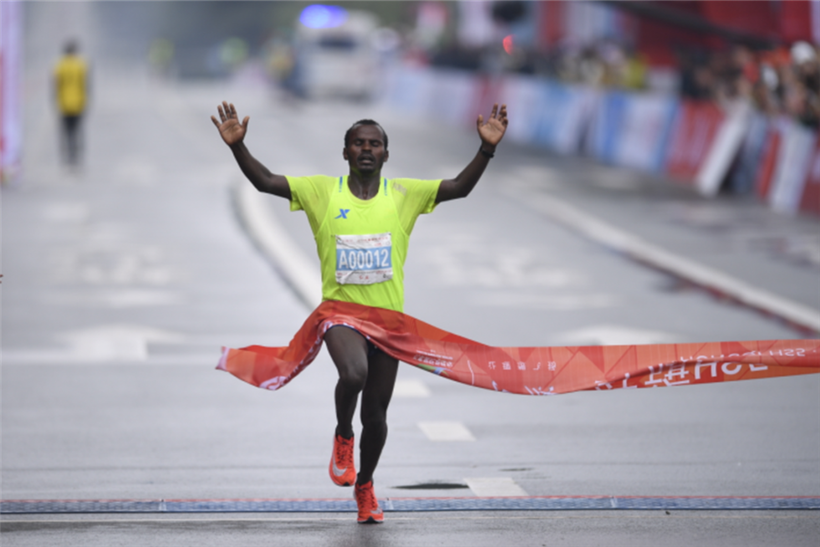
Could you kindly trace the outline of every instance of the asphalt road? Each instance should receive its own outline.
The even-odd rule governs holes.
[[[479,145],[474,133],[366,105],[285,103],[249,71],[228,84],[176,84],[154,80],[138,70],[98,72],[88,125],[86,163],[79,171],[60,167],[42,50],[34,52],[27,79],[25,176],[20,187],[3,190],[2,499],[13,500],[349,499],[350,493],[332,485],[325,475],[333,424],[334,370],[325,353],[294,382],[275,394],[255,389],[213,369],[222,345],[285,345],[309,311],[280,272],[251,242],[233,200],[241,175],[208,119],[220,99],[231,99],[251,120],[248,146],[270,168],[288,174],[343,173],[342,133],[355,119],[376,116],[388,130],[391,150],[386,176],[447,177],[455,175]],[[528,205],[544,192],[670,249],[708,249],[712,267],[733,252],[751,273],[742,279],[771,291],[771,279],[760,271],[787,269],[790,281],[780,296],[815,305],[817,268],[800,246],[761,246],[759,241],[812,241],[817,222],[777,217],[749,202],[703,202],[686,190],[632,174],[504,143],[478,189],[466,201],[444,204],[416,224],[407,269],[407,313],[465,336],[498,345],[531,345],[799,338],[807,335],[778,320],[715,297],[607,248]],[[391,435],[375,479],[380,499],[503,496],[818,496],[820,492],[820,378],[816,376],[691,387],[533,398],[478,391],[403,365],[390,416]],[[817,511],[605,511],[389,512],[384,527],[356,527],[352,513],[3,514],[0,523],[3,545],[293,545],[323,543],[333,545],[619,545],[815,545],[820,525]],[[310,264],[313,250],[306,220],[280,200],[262,197],[265,209]],[[755,217],[758,240],[748,236],[748,217]],[[433,440],[429,424],[438,424],[443,440]]]

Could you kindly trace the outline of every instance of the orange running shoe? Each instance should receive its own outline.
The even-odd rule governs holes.
[[[335,435],[334,440],[333,452],[329,468],[329,473],[331,478],[334,483],[340,486],[352,486],[356,479],[356,472],[354,464],[354,436],[347,440],[339,435]]]
[[[364,485],[355,484],[354,493],[358,508],[358,522],[362,524],[375,524],[382,523],[384,518],[383,512],[379,506],[374,491],[372,480]]]

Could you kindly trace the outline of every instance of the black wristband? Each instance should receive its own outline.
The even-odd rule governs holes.
[[[484,156],[489,159],[493,158],[494,157],[494,153],[491,153],[484,150],[483,147],[480,147],[479,152]]]

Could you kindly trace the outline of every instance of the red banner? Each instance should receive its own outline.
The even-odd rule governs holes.
[[[491,390],[530,395],[549,395],[585,390],[602,390],[687,385],[807,374],[820,372],[820,340],[786,340],[607,346],[534,347],[490,347],[450,333],[398,312],[343,302],[325,301],[314,311],[286,347],[251,346],[240,349],[224,348],[218,367],[255,386],[275,390],[288,383],[316,358],[322,345],[324,333],[332,326],[343,325],[356,329],[384,352],[400,360],[452,380]]]

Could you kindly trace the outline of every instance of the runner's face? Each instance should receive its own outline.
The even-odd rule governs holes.
[[[374,125],[359,125],[352,130],[346,147],[343,152],[344,158],[348,161],[351,171],[362,174],[371,174],[380,172],[383,164],[388,158],[388,153],[384,146],[383,136],[379,127]]]

